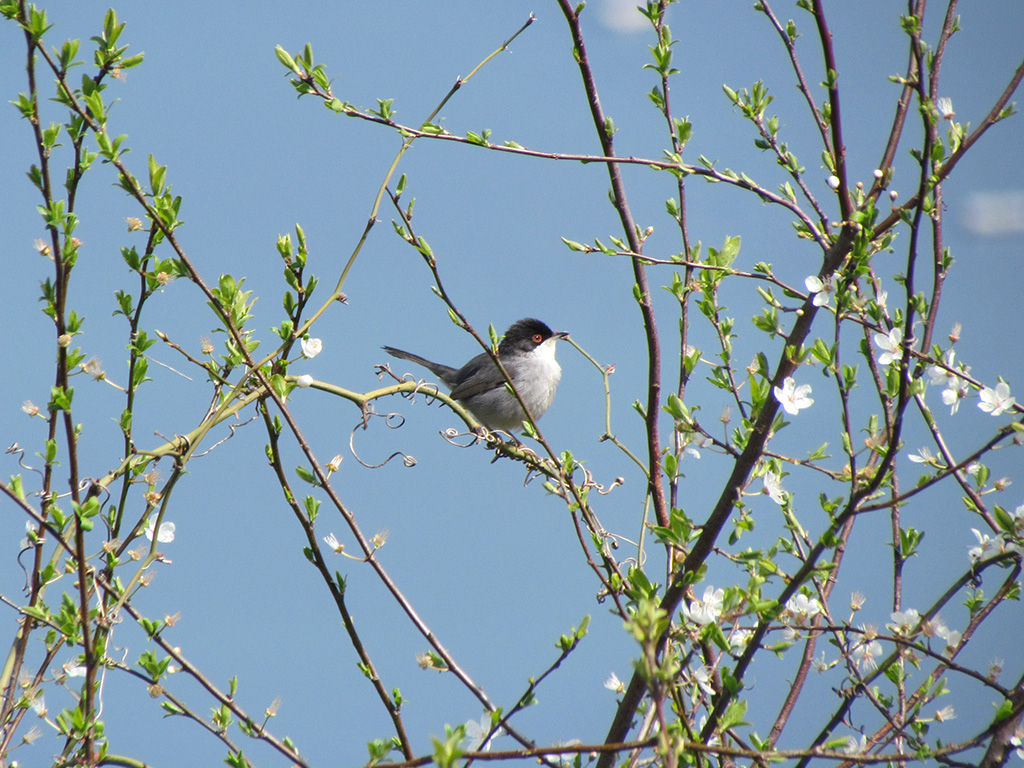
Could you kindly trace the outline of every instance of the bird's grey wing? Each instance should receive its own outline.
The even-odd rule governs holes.
[[[500,371],[489,356],[484,352],[471,359],[456,375],[460,383],[451,390],[451,398],[458,400],[465,400],[479,394],[504,386],[505,380]]]

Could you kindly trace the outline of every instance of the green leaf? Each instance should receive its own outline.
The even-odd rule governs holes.
[[[164,710],[167,715],[184,715],[186,712],[176,705],[168,701],[162,701],[161,706]]]
[[[293,58],[281,45],[275,45],[275,54],[280,62],[287,68],[297,75],[302,75]]]
[[[692,125],[688,119],[682,119],[676,118],[674,123],[677,141],[680,147],[685,146],[692,136]]]
[[[735,700],[728,705],[720,720],[719,729],[723,732],[740,725],[750,725],[742,719],[746,716],[747,704],[745,700]]]
[[[993,507],[994,516],[999,527],[1003,532],[1010,534],[1015,534],[1015,521],[1000,505],[996,504]]]
[[[631,597],[651,599],[656,598],[658,585],[650,582],[643,571],[634,567],[629,570],[627,577],[632,589],[626,591]]]
[[[721,251],[719,251],[716,261],[717,265],[727,267],[732,264],[739,252],[741,241],[741,236],[734,236],[726,239]]]
[[[121,59],[118,64],[119,69],[125,69],[137,66],[143,62],[145,53],[140,53],[135,55]]]
[[[303,480],[313,485],[317,485],[318,482],[315,476],[309,469],[302,465],[296,466],[296,474]]]
[[[917,550],[925,535],[925,532],[910,528],[904,529],[900,527],[900,537],[901,555],[903,559],[907,559],[916,554]]]
[[[459,760],[464,753],[460,746],[465,738],[465,727],[462,723],[454,727],[445,724],[445,739],[432,738],[434,749],[433,758],[437,768],[455,768],[458,764]]]
[[[290,387],[285,378],[285,377],[279,374],[275,374],[271,379],[271,386],[274,392],[282,399],[286,397]]]
[[[679,461],[677,456],[670,452],[665,454],[664,463],[664,470],[667,477],[674,480],[678,477],[678,467]]]
[[[829,442],[825,442],[818,448],[814,451],[808,454],[807,461],[816,461],[828,458],[830,457],[825,452]]]
[[[663,409],[675,419],[683,421],[689,421],[690,417],[689,410],[680,398],[674,393],[670,393],[668,397],[666,406]]]
[[[155,160],[154,155],[148,155],[148,168],[150,184],[151,189],[154,195],[159,195],[164,191],[164,187],[166,175],[166,166],[160,166]]]
[[[70,411],[74,392],[73,388],[64,389],[60,387],[52,387],[51,390],[50,410],[53,411],[59,410],[64,411]]]
[[[834,347],[830,348],[821,338],[816,338],[810,353],[821,362],[827,366],[831,366],[834,361]]]

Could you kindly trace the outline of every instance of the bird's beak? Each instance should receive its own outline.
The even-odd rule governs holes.
[[[562,331],[558,331],[553,333],[553,338],[560,339],[565,339],[569,338],[569,333]]]

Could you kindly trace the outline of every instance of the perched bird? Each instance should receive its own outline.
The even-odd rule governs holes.
[[[481,353],[458,369],[430,361],[411,353],[384,345],[384,350],[394,357],[411,361],[432,371],[450,390],[451,397],[463,403],[483,425],[492,430],[512,431],[520,429],[527,418],[518,400],[506,387],[506,382],[501,372],[487,353]],[[561,369],[555,358],[556,340],[568,337],[566,332],[553,332],[545,323],[533,318],[518,320],[508,329],[499,345],[497,354],[518,392],[527,406],[533,419],[538,419],[551,407],[561,375]]]

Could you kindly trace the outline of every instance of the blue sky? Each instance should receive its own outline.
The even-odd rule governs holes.
[[[168,179],[183,198],[181,242],[208,282],[228,272],[259,296],[253,326],[270,346],[284,288],[275,239],[301,223],[310,243],[310,266],[327,292],[362,232],[375,193],[401,142],[383,127],[333,115],[312,99],[297,100],[273,52],[277,43],[294,52],[310,41],[338,97],[363,108],[393,97],[398,121],[419,124],[453,84],[535,13],[538,20],[455,95],[442,114],[452,133],[492,129],[492,139],[565,154],[598,151],[563,20],[554,3],[354,3],[157,5],[135,1],[117,5],[131,53],[146,51],[145,63],[111,86],[113,134],[128,134],[130,168],[143,175],[148,153],[168,167]],[[598,586],[582,559],[566,511],[516,466],[446,444],[437,433],[455,422],[448,413],[421,401],[380,403],[405,415],[404,427],[354,432],[359,415],[349,404],[306,390],[292,404],[319,458],[347,455],[337,485],[366,532],[390,531],[381,561],[442,641],[493,700],[508,708],[556,655],[555,640],[592,613],[592,633],[517,724],[539,741],[602,739],[616,701],[601,685],[611,669],[626,679],[634,649],[616,619],[592,598]],[[388,719],[365,681],[326,594],[300,552],[303,541],[264,465],[262,428],[254,422],[197,463],[176,492],[177,537],[139,606],[157,616],[182,611],[173,641],[220,686],[237,673],[242,705],[257,715],[278,695],[284,702],[272,730],[291,736],[313,763],[360,762],[365,739],[388,735]],[[642,333],[626,261],[568,252],[560,238],[589,242],[619,234],[603,167],[520,157],[442,142],[418,141],[402,162],[419,232],[434,249],[447,290],[480,331],[533,315],[566,332],[603,364],[614,363],[612,425],[622,440],[638,449],[642,430],[631,404],[643,395]],[[1016,393],[1024,392],[1021,292],[1023,130],[1018,117],[999,125],[970,153],[946,188],[946,241],[957,261],[940,316],[939,339],[956,321],[964,324],[958,355],[982,381],[1005,377]],[[678,46],[674,105],[695,127],[687,158],[703,155],[774,186],[783,180],[774,161],[754,148],[752,133],[720,90],[764,80],[777,100],[772,104],[817,196],[828,200],[826,177],[781,45],[751,3],[680,3],[669,18]],[[291,369],[350,389],[370,390],[386,343],[456,366],[480,350],[451,324],[419,256],[394,234],[386,206],[345,286],[350,303],[331,307],[314,328],[326,352]],[[37,302],[36,287],[50,265],[31,248],[42,232],[25,171],[32,159],[29,129],[11,108],[0,111],[0,247],[5,269],[0,350],[12,370],[0,392],[1,442],[36,450],[44,427],[18,410],[23,400],[45,403],[52,379],[53,333]],[[870,183],[891,121],[897,87],[886,79],[906,67],[898,4],[825,3],[836,38],[852,177]],[[408,728],[421,754],[446,724],[480,717],[480,707],[451,677],[417,670],[414,655],[427,647],[366,567],[340,558],[336,567],[349,576],[351,610],[386,684],[404,692]],[[79,211],[83,256],[71,303],[88,318],[82,348],[103,360],[113,380],[123,379],[125,330],[114,310],[113,289],[132,286],[117,249],[143,240],[126,232],[123,218],[139,214],[105,167],[87,179]],[[604,422],[601,382],[583,358],[562,344],[562,389],[541,426],[556,449],[571,448],[601,482],[626,479],[597,509],[606,528],[632,540],[639,534],[643,477],[600,437]],[[664,127],[646,95],[655,82],[647,64],[651,39],[596,1],[584,25],[604,108],[615,121],[619,154],[658,158],[665,143]],[[1004,0],[967,8],[947,55],[942,88],[962,121],[978,124],[1021,60],[1024,5]],[[742,236],[741,263],[768,262],[792,285],[819,269],[819,252],[792,237],[789,218],[732,188],[688,181],[691,236],[717,248],[729,236]],[[166,721],[136,681],[110,675],[102,697],[113,749],[163,763],[172,745],[195,762],[217,760],[224,750],[186,722]],[[189,431],[207,407],[205,386],[153,364],[136,427],[140,439]],[[87,475],[102,475],[118,460],[120,394],[101,383],[81,382],[76,393]],[[194,352],[215,323],[199,292],[180,280],[153,302],[146,323]],[[663,209],[673,180],[638,166],[624,173],[636,222],[655,229],[646,253],[671,254],[681,248]],[[907,514],[949,516],[912,568],[919,584],[944,557],[964,558],[972,525],[956,498],[935,494]],[[51,4],[51,44],[99,33],[105,4]],[[706,454],[683,485],[687,508],[695,519],[716,499],[727,465]],[[749,323],[759,304],[752,285],[740,283],[723,297],[741,332],[737,358],[751,357],[764,339]],[[8,101],[24,88],[22,39],[7,23],[0,27],[0,58]],[[939,417],[958,448],[974,445],[993,428],[970,403],[954,422],[942,408]],[[878,625],[888,620],[887,586],[851,576]],[[712,422],[727,400],[721,392],[697,382],[688,399]],[[809,18],[787,5],[805,33],[801,50],[812,83],[822,79]],[[891,561],[867,533],[851,549],[869,571]],[[800,419],[776,447],[800,451],[822,422]],[[397,449],[416,457],[418,465],[363,469],[349,452],[350,436],[361,459],[375,465]],[[660,290],[655,300],[666,344],[675,339],[674,299]],[[0,563],[1,590],[15,595],[22,579],[10,545]],[[892,187],[908,195],[915,184],[912,165],[903,151]],[[819,489],[795,476],[786,488],[807,493],[802,508],[812,522]],[[141,635],[127,624],[115,638],[132,660],[143,648]],[[1019,455],[1006,451],[992,460],[993,476],[1019,474]],[[906,234],[878,268],[887,280],[902,267]],[[23,520],[2,504],[4,541],[23,536]],[[204,713],[208,706],[196,686],[178,676],[182,695]],[[186,373],[182,359],[160,346],[152,358]],[[339,518],[318,521],[318,534],[347,534]],[[742,576],[723,569],[709,577],[718,587]],[[768,522],[752,534],[751,546],[776,534]],[[993,226],[978,210],[1007,209]],[[672,273],[652,271],[651,284],[667,285]],[[761,670],[762,686],[789,666]],[[1017,484],[1002,506],[1024,503]],[[822,385],[819,418],[833,404]],[[706,326],[690,343],[711,346]],[[6,611],[0,625],[14,630],[14,613]],[[931,37],[942,17],[926,20]],[[825,383],[809,368],[802,379]],[[752,501],[770,515],[768,498]]]

